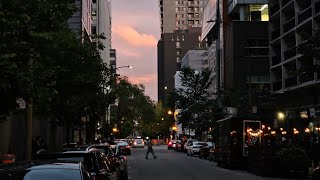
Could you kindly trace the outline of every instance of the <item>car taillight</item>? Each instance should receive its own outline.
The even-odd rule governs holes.
[[[173,143],[169,142],[169,146],[170,145]]]

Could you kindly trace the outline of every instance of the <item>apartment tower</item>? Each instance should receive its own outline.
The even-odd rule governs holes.
[[[174,76],[176,71],[180,69],[182,57],[190,50],[199,48],[199,43],[201,32],[203,14],[204,8],[208,0],[159,0],[160,11],[161,27],[161,38],[158,42],[158,100],[164,103],[169,93],[174,91],[174,85],[175,81]]]

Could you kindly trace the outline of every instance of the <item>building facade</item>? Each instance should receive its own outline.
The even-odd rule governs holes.
[[[105,38],[106,39],[98,39],[98,40],[104,47],[104,49],[99,51],[102,59],[104,63],[110,63],[110,59],[111,39],[111,1],[109,0],[93,0],[92,7],[92,34],[95,35],[99,35],[103,34]]]
[[[213,70],[213,78],[214,82],[211,88],[215,96],[222,93],[226,95],[236,92],[243,96],[251,96],[252,89],[259,89],[268,92],[269,88],[269,64],[268,29],[268,8],[267,1],[259,1],[246,0],[242,1],[222,0],[210,0],[205,10],[204,22],[208,22],[202,28],[201,40],[207,44],[205,53],[203,54],[202,63]],[[248,98],[250,102],[243,106],[248,106],[246,111],[250,112],[252,107],[256,105],[253,99]],[[229,102],[231,106],[233,104]]]
[[[301,73],[294,73],[304,68],[313,66],[320,63],[315,59],[306,57],[300,54],[297,48],[303,43],[308,41],[314,34],[315,30],[319,30],[320,26],[320,2],[315,0],[306,0],[302,1],[296,0],[287,0],[283,1],[269,0],[270,18],[269,26],[270,64],[271,92],[278,97],[281,110],[285,112],[286,116],[286,120],[293,124],[303,122],[304,127],[309,127],[313,133],[315,127],[319,127],[320,123],[319,119],[320,117],[320,83],[320,72],[308,71]]]
[[[75,4],[78,10],[77,12],[72,15],[72,16],[68,21],[69,28],[78,34],[83,33],[82,35],[86,37],[90,38],[91,34],[92,16],[91,18],[92,10],[92,1],[90,0],[75,0]]]
[[[207,0],[159,0],[160,13],[161,27],[161,38],[158,43],[158,100],[164,102],[166,99],[169,93],[174,91],[174,76],[177,70],[179,70],[181,66],[181,61],[182,57],[186,54],[188,50],[193,49],[199,48],[199,37],[201,33],[202,20],[204,7],[207,3]]]
[[[202,54],[206,51],[204,50],[189,50],[185,55],[182,60],[181,63],[181,68],[188,67],[195,70],[196,71],[201,71],[203,69],[202,60]]]

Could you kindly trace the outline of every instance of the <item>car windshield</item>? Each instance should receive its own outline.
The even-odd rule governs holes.
[[[136,143],[140,144],[141,143],[144,141],[141,139],[136,139],[136,141],[135,139]]]
[[[81,179],[80,171],[79,170],[69,169],[44,169],[42,170],[32,170],[26,173],[22,180],[77,180]],[[19,179],[14,179],[17,180],[21,180]]]

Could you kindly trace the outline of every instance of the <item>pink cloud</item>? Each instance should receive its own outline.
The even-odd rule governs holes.
[[[147,84],[154,83],[157,79],[157,75],[155,74],[144,74],[146,75],[134,76],[134,75],[129,77],[129,81],[134,84]]]
[[[137,51],[133,51],[122,49],[117,49],[117,51],[118,53],[124,55],[122,56],[131,57],[137,58],[141,57],[141,54]]]
[[[143,47],[155,47],[157,44],[157,40],[153,35],[149,35],[144,33],[140,33],[134,29],[134,28],[127,25],[115,25],[112,29],[113,34],[120,37],[120,38],[124,40],[128,43],[134,46]]]

